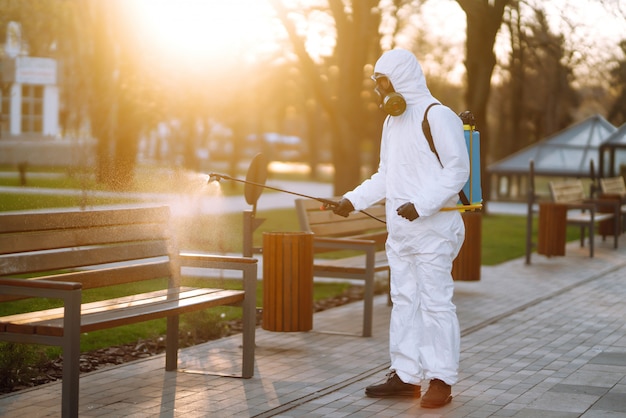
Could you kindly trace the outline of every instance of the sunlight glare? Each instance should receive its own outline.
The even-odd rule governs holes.
[[[202,61],[231,60],[243,58],[254,59],[251,53],[265,42],[270,41],[274,38],[275,27],[270,7],[266,1],[259,0],[133,0],[130,3],[137,23],[136,29],[140,31],[144,37],[164,58],[187,61]]]
[[[224,202],[224,198],[221,186],[219,181],[208,182],[209,178],[207,174],[184,170],[177,170],[174,173],[178,193],[172,197],[168,203],[173,214],[178,217],[191,217],[209,213],[222,213]]]

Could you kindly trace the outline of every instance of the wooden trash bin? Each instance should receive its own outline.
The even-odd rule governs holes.
[[[465,225],[465,239],[458,255],[453,263],[452,270],[452,275],[454,280],[467,281],[475,281],[480,280],[481,274],[481,257],[482,235],[482,212],[467,211],[462,213],[462,217]]]
[[[546,256],[564,256],[566,244],[566,232],[567,206],[563,204],[551,203],[546,202],[539,205],[539,215],[538,234],[537,253]]]
[[[263,310],[262,329],[280,332],[309,331],[313,328],[313,233],[307,232],[264,232],[263,237]]]
[[[605,200],[606,204],[600,204],[598,208],[598,213],[615,213],[615,206],[619,207],[621,204],[621,199],[620,195],[602,194],[597,200],[601,202]],[[612,236],[616,233],[614,219],[610,219],[599,222],[599,226],[597,233],[603,237]],[[620,212],[621,211],[617,210],[619,226],[618,230],[618,234],[623,230],[623,226],[621,225]]]

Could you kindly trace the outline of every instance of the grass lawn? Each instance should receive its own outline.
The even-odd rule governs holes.
[[[52,208],[69,207],[74,207],[128,203],[135,202],[134,200],[119,198],[94,198],[90,197],[86,200],[80,196],[46,196],[31,194],[24,194],[0,193],[0,212],[5,211],[9,211]]]

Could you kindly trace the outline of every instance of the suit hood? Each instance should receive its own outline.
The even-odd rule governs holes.
[[[414,54],[409,51],[401,49],[394,49],[383,54],[376,63],[373,72],[382,74],[388,77],[392,84],[395,91],[401,94],[409,105],[418,103],[421,99],[426,98],[431,100],[432,96],[427,86],[424,74],[421,66]]]

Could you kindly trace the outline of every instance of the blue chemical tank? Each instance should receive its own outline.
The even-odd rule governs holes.
[[[464,124],[464,129],[466,144],[470,161],[470,176],[468,181],[463,188],[463,190],[469,201],[472,206],[482,207],[481,169],[480,168],[480,134],[473,125],[468,124]],[[458,204],[462,204],[460,200]]]

